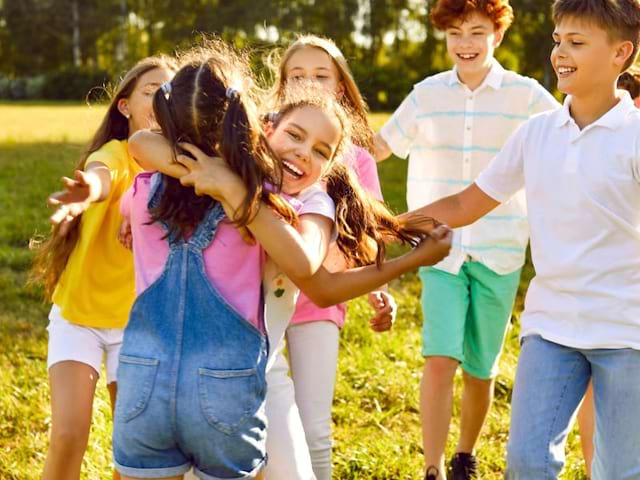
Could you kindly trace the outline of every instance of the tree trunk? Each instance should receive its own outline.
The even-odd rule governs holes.
[[[76,67],[80,67],[82,63],[81,49],[80,38],[80,20],[79,7],[78,0],[72,0],[71,4],[72,22],[73,33],[72,36],[72,43],[73,65]]]

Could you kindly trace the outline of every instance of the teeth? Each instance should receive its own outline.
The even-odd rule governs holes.
[[[287,167],[290,171],[299,176],[302,176],[303,174],[304,173],[300,170],[294,165],[287,161],[283,160],[283,165]]]
[[[478,55],[476,54],[459,54],[459,58],[460,57],[464,59],[471,59],[476,57]]]
[[[576,70],[575,68],[567,67],[558,67],[558,71],[560,74],[571,73],[575,71]]]

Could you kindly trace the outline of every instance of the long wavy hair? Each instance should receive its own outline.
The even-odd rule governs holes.
[[[275,161],[264,135],[254,100],[254,84],[249,66],[243,57],[227,44],[219,40],[211,39],[181,56],[181,67],[168,86],[157,91],[153,100],[154,113],[162,132],[178,154],[178,142],[190,142],[209,155],[223,157],[233,171],[241,177],[247,188],[247,193],[235,222],[237,226],[245,225],[255,216],[261,199],[289,222],[293,223],[296,217],[292,208],[279,196],[266,189],[264,185],[272,185],[277,193],[281,183],[282,171],[280,162]],[[151,211],[152,221],[161,221],[168,225],[167,235],[186,236],[196,227],[215,200],[208,196],[197,196],[193,188],[182,186],[177,179],[163,175],[164,189],[159,205]]]
[[[392,241],[398,241],[414,246],[426,236],[422,231],[411,227],[395,217],[384,204],[366,192],[346,165],[338,160],[350,143],[353,117],[342,103],[314,82],[297,82],[286,89],[282,95],[283,101],[277,113],[269,118],[275,130],[293,111],[305,107],[312,107],[337,120],[341,128],[341,136],[335,153],[326,168],[320,181],[324,183],[328,194],[335,203],[335,222],[338,233],[336,243],[350,266],[363,266],[375,263],[380,265],[385,258],[386,244]],[[421,219],[430,222],[436,222],[430,219]]]
[[[142,59],[124,75],[110,96],[110,101],[105,115],[95,133],[83,151],[76,164],[75,169],[84,169],[88,157],[113,139],[126,140],[129,135],[129,126],[128,119],[118,110],[118,101],[129,98],[135,89],[140,78],[145,74],[155,69],[164,69],[173,71],[177,69],[175,60],[166,56],[155,56]],[[58,226],[54,226],[50,235],[44,242],[32,241],[31,245],[38,250],[30,274],[30,283],[41,284],[44,289],[45,298],[50,300],[57,284],[79,239],[82,214],[74,219],[65,235],[59,235]]]
[[[275,78],[270,94],[271,101],[273,105],[281,104],[289,83],[286,76],[288,63],[292,56],[298,51],[309,48],[319,49],[327,54],[331,59],[338,73],[338,80],[344,85],[344,94],[341,101],[346,107],[347,112],[353,117],[352,122],[358,124],[358,128],[353,130],[352,137],[352,143],[369,151],[373,151],[373,141],[374,133],[368,118],[369,108],[358,87],[346,59],[341,51],[331,39],[309,34],[299,34],[283,53],[279,50],[273,50],[267,57],[265,62]]]

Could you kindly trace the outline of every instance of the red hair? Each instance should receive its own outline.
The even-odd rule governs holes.
[[[472,14],[477,12],[489,18],[493,22],[495,30],[506,31],[514,19],[513,10],[509,3],[509,0],[438,0],[436,4],[432,9],[430,15],[431,21],[434,27],[440,30],[445,30],[450,27],[459,22],[463,22]]]

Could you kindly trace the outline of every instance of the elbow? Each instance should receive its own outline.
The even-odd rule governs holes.
[[[324,292],[312,291],[307,291],[303,290],[303,292],[317,307],[322,308],[327,308],[332,306],[340,302],[335,302],[328,296]]]

